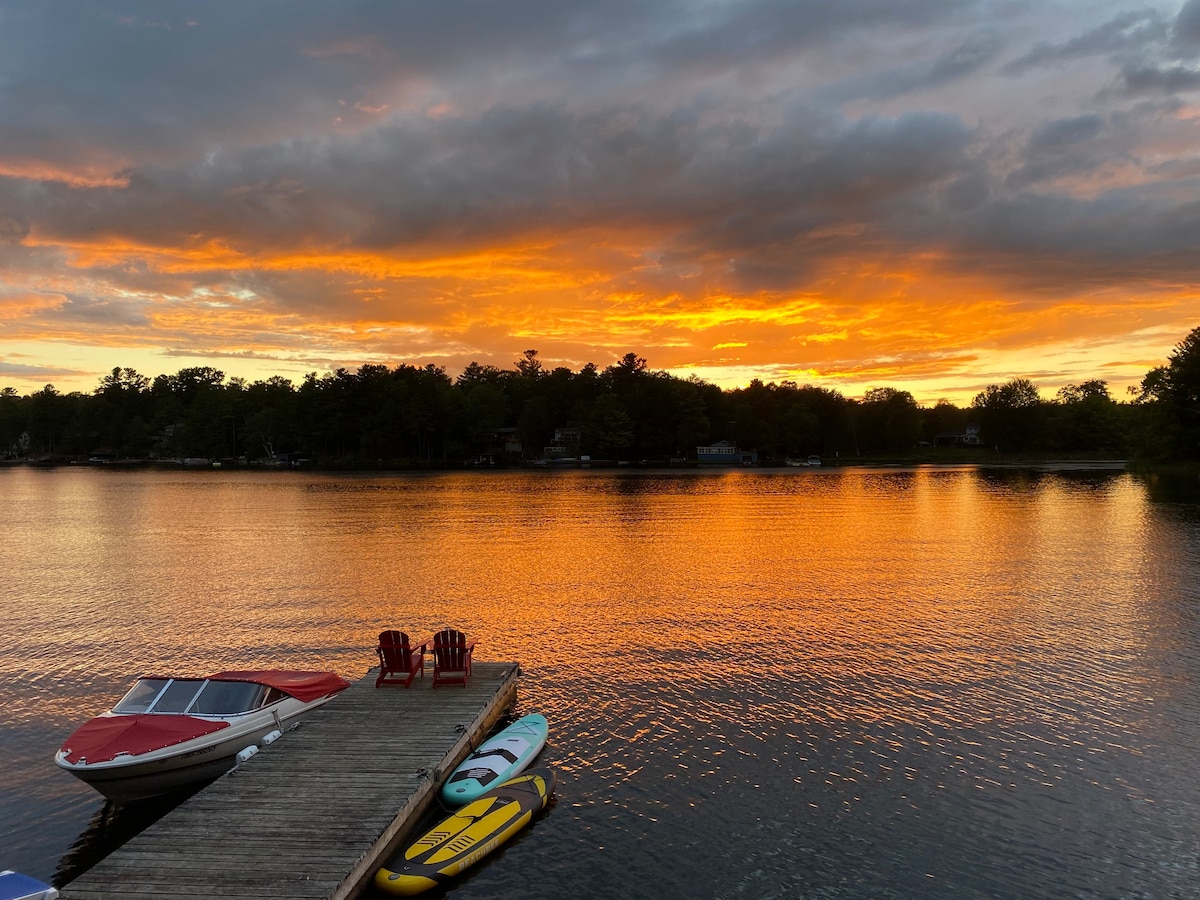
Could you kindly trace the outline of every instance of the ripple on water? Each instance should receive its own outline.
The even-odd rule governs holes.
[[[48,759],[71,727],[112,703],[141,671],[285,665],[363,675],[378,631],[396,626],[422,636],[451,623],[476,638],[479,658],[521,661],[520,707],[552,721],[546,758],[560,774],[557,800],[549,815],[453,890],[456,896],[857,897],[1184,896],[1196,881],[1200,794],[1193,777],[1200,740],[1200,700],[1194,676],[1200,656],[1200,518],[1152,503],[1126,475],[996,474],[954,472],[696,473],[560,473],[379,478],[210,473],[201,479],[152,473],[31,479],[1,471],[14,512],[7,525],[39,541],[8,541],[0,598],[14,623],[12,639],[0,649],[0,685],[10,725],[0,742],[21,786],[0,788],[5,863],[48,879],[61,859],[85,857],[91,833],[116,831],[89,790],[56,772]]]

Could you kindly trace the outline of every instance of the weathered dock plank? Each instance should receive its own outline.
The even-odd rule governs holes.
[[[441,778],[481,741],[516,698],[517,663],[475,663],[468,686],[431,689],[429,678],[415,680],[409,689],[392,685],[376,689],[371,672],[274,743],[193,797],[61,890],[62,900],[143,900],[150,897],[285,897],[297,900],[340,900],[358,895],[434,802]]]

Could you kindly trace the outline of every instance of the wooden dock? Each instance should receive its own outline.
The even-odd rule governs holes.
[[[431,690],[431,677],[417,678],[409,689],[394,685],[374,688],[374,670],[236,769],[205,788],[60,891],[63,900],[105,900],[180,897],[227,898],[347,898],[357,896],[434,803],[441,778],[475,748],[516,699],[517,663],[475,663],[467,688],[451,686]]]

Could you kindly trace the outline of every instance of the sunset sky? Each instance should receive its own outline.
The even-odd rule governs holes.
[[[1064,384],[1104,378],[1118,399],[1200,322],[1200,3],[913,0],[379,0],[375,2],[0,1],[0,386],[90,391],[116,365],[151,376],[205,364],[250,381],[373,364],[443,365],[453,378],[471,361],[508,368],[530,348],[549,366],[610,365],[631,350],[659,369],[729,387],[787,379],[856,395],[883,385],[964,404],[988,384],[1029,377],[1048,399]]]

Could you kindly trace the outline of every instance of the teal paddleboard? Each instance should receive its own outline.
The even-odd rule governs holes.
[[[543,749],[548,737],[548,723],[543,715],[531,714],[517,720],[484,742],[453,771],[441,789],[441,799],[447,806],[456,807],[470,803],[491,788],[523,772]]]

